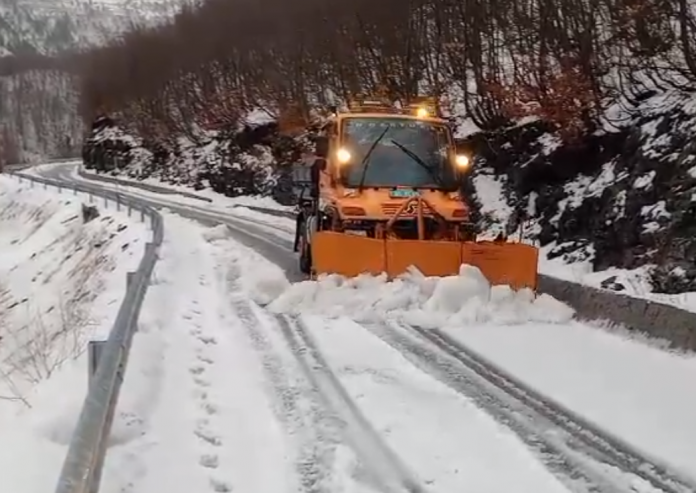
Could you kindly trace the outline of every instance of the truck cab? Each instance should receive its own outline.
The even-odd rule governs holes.
[[[469,221],[469,211],[461,196],[461,183],[469,168],[469,157],[456,154],[450,123],[437,115],[433,107],[422,102],[400,109],[379,100],[362,100],[352,104],[348,111],[335,113],[324,125],[316,142],[315,160],[311,168],[309,189],[311,201],[301,208],[297,223],[296,250],[300,252],[302,270],[307,271],[311,262],[310,247],[312,231],[331,230],[377,238],[387,235],[407,239],[417,238],[416,217],[428,228],[430,238],[452,237],[451,225],[458,229]],[[418,209],[414,197],[427,206]]]

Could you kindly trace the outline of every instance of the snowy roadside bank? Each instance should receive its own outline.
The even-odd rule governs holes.
[[[99,217],[85,223],[82,216],[83,197],[28,183],[9,176],[0,176],[0,338],[0,371],[0,420],[4,423],[3,446],[0,450],[0,473],[4,486],[13,491],[31,493],[53,489],[86,391],[87,379],[86,346],[89,340],[107,336],[125,291],[125,272],[136,269],[150,235],[147,226],[116,211],[113,204],[98,203]],[[42,474],[36,474],[37,463],[41,464]]]

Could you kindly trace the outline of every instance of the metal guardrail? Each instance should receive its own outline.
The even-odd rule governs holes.
[[[145,245],[145,252],[136,272],[127,274],[127,286],[125,295],[110,333],[101,350],[97,369],[90,382],[88,390],[64,463],[55,493],[94,493],[98,492],[107,444],[120,391],[125,374],[133,337],[137,329],[137,322],[142,304],[158,257],[158,250],[162,243],[164,232],[162,216],[153,208],[117,193],[106,191],[96,191],[92,188],[78,183],[67,184],[53,180],[10,172],[6,174],[29,182],[57,188],[59,192],[70,190],[76,195],[81,192],[88,195],[91,203],[98,198],[115,202],[117,209],[123,208],[130,214],[135,211],[140,212],[142,220],[149,219],[153,239]]]
[[[205,202],[211,203],[212,199],[193,193],[155,185],[133,180],[127,180],[103,174],[99,174],[85,171],[83,166],[78,166],[78,175],[82,178],[95,181],[99,181],[112,184],[124,186],[129,186],[139,188],[143,190],[165,195],[177,195],[198,200]]]

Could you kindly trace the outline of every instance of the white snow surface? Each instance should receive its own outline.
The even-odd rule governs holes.
[[[137,268],[150,235],[146,226],[99,204],[100,217],[86,224],[82,223],[81,210],[82,197],[28,184],[6,176],[0,176],[0,424],[2,428],[0,448],[0,473],[3,489],[18,493],[37,493],[52,490],[63,462],[69,441],[86,392],[87,380],[86,343],[91,339],[104,339],[110,330],[124,294],[126,273]]]
[[[674,465],[696,479],[696,428],[691,424],[696,411],[696,395],[693,391],[693,383],[696,378],[696,357],[672,354],[621,336],[573,321],[573,309],[546,295],[536,297],[528,290],[515,292],[504,286],[491,287],[476,267],[462,266],[459,276],[443,278],[426,278],[414,271],[389,283],[384,277],[364,276],[352,279],[329,276],[292,285],[268,306],[276,312],[310,314],[330,319],[351,319],[357,323],[394,321],[414,326],[443,329],[539,391],[624,439],[647,454]]]
[[[169,232],[143,310],[112,439],[120,446],[110,449],[103,483],[107,493],[121,491],[126,484],[132,493],[162,490],[174,493],[204,490],[277,493],[301,490],[302,469],[309,467],[313,481],[334,491],[364,493],[380,491],[364,473],[366,466],[379,471],[383,465],[361,461],[351,444],[361,439],[329,416],[346,411],[323,406],[305,380],[272,314],[260,306],[291,287],[280,269],[229,238],[227,227],[205,228],[165,212],[165,229]],[[302,318],[332,370],[370,424],[429,491],[507,491],[515,487],[542,493],[567,491],[514,435],[457,393],[417,369],[391,347],[354,322],[307,316]]]
[[[696,393],[693,388],[696,377],[696,356],[671,353],[616,334],[577,323],[569,323],[561,326],[549,324],[525,324],[506,326],[496,324],[452,327],[444,329],[459,340],[493,361],[522,381],[626,441],[645,453],[677,467],[696,480],[696,426],[692,423],[696,412]]]
[[[216,245],[224,235],[171,214],[163,213],[166,235],[154,274],[154,281],[146,296],[112,435],[119,447],[114,447],[108,455],[103,483],[105,492],[119,492],[126,488],[132,492],[167,491],[171,493],[197,491],[281,491],[294,482],[288,439],[284,434],[265,389],[262,361],[256,358],[252,342],[247,338],[243,322],[232,308],[235,294],[228,287],[227,270],[234,267],[233,251],[224,243]],[[274,464],[270,475],[265,464]]]

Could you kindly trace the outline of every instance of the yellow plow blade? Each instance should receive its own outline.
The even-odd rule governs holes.
[[[390,279],[406,272],[410,266],[414,266],[426,276],[440,277],[458,275],[461,264],[468,264],[479,268],[492,285],[510,285],[514,290],[526,287],[536,290],[537,284],[538,249],[532,246],[518,243],[467,242],[410,240],[389,239],[385,240],[373,239],[350,234],[331,232],[319,232],[314,235],[311,246],[313,267],[315,274],[336,274],[348,277],[353,277],[366,273],[374,275],[385,273]]]
[[[312,238],[311,248],[313,268],[316,274],[337,274],[347,277],[354,277],[364,273],[378,275],[385,271],[386,261],[384,241],[348,234],[332,232],[318,232]]]
[[[458,274],[462,262],[461,242],[410,240],[390,240],[383,240],[386,252],[386,264],[384,270],[391,279],[405,272],[411,265],[415,267],[426,276],[444,277]]]
[[[532,245],[517,243],[471,242],[464,242],[462,246],[462,262],[479,268],[483,274],[492,285],[509,285],[513,289],[518,290],[526,287],[536,291],[537,285],[538,249]]]

